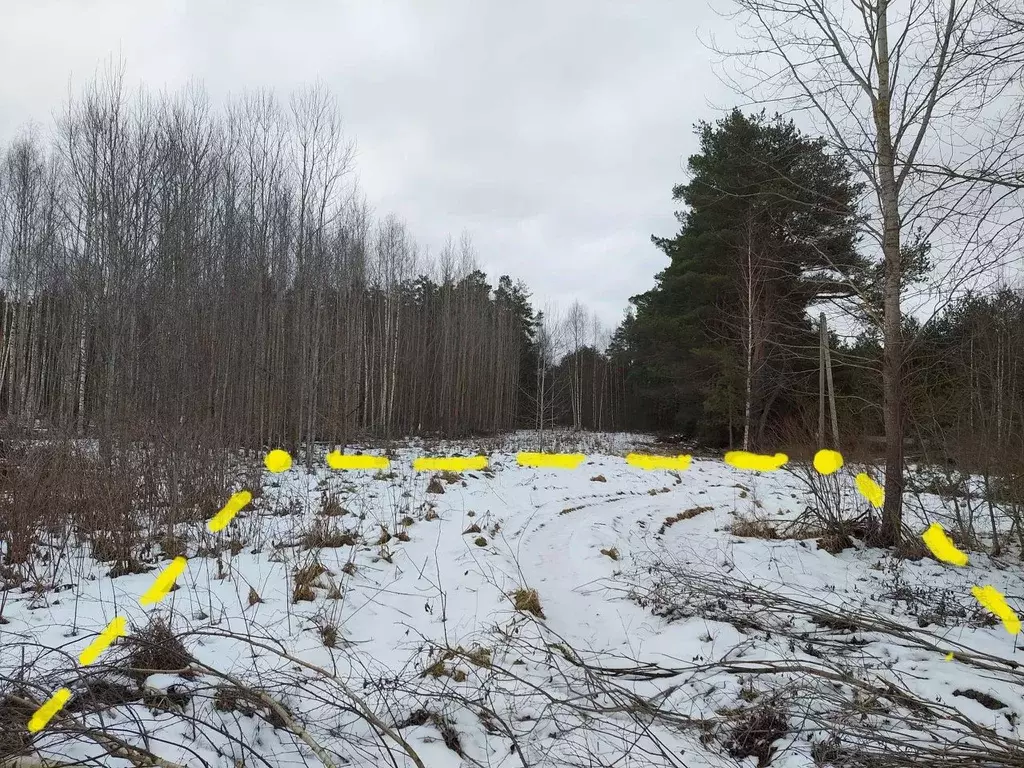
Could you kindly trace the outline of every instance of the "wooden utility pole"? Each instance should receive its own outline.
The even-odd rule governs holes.
[[[818,449],[824,448],[825,426],[825,393],[826,389],[825,372],[825,346],[826,342],[825,315],[821,312],[819,320],[819,413],[817,437],[817,445]]]
[[[833,444],[835,450],[839,449],[838,425],[833,378],[826,320],[825,314],[821,313],[819,317],[819,416],[818,431],[818,446],[824,448],[825,418],[825,404],[826,380],[830,410]]]

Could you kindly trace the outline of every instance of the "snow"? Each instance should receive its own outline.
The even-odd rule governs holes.
[[[65,591],[9,593],[0,630],[0,672],[9,676],[26,663],[37,699],[78,679],[77,656],[114,615],[142,627],[153,614],[169,618],[198,663],[268,692],[288,709],[337,765],[376,765],[414,765],[390,736],[378,737],[362,716],[368,712],[408,742],[426,767],[589,764],[715,766],[736,765],[718,739],[703,740],[692,722],[743,704],[751,664],[767,661],[824,663],[785,639],[786,632],[806,625],[810,640],[840,649],[823,661],[853,658],[866,673],[882,675],[1004,737],[1019,738],[1019,682],[998,660],[1016,660],[1014,639],[997,623],[985,622],[969,591],[973,584],[996,586],[1016,609],[1024,592],[1020,569],[975,552],[966,568],[901,559],[860,544],[833,556],[812,539],[738,538],[728,528],[740,518],[776,524],[791,521],[812,501],[798,470],[762,474],[731,469],[720,460],[696,458],[686,472],[646,471],[626,465],[623,453],[651,448],[640,435],[557,436],[520,433],[492,446],[488,471],[466,473],[437,495],[425,492],[432,475],[410,470],[426,444],[413,441],[394,451],[391,473],[293,469],[267,478],[263,495],[216,537],[190,525],[189,565],[176,590],[155,609],[145,610],[136,601],[159,571],[113,578],[82,549],[71,562]],[[141,744],[178,765],[319,765],[309,744],[257,717],[214,709],[214,686],[226,681],[210,672],[188,680],[174,673],[151,675],[145,685],[157,692],[181,684],[194,692],[184,714],[149,709],[142,701],[91,714],[73,713],[80,723],[104,726],[126,741]],[[327,520],[340,529],[360,531],[363,544],[310,551],[298,539],[318,518],[324,492],[336,495],[349,514]],[[830,635],[793,606],[875,614],[904,629],[906,637],[870,631]],[[43,754],[84,759],[105,750],[55,724],[35,742]],[[516,465],[516,450],[586,451],[588,460],[576,470],[528,469]],[[811,743],[824,733],[809,721],[798,736],[780,739],[772,765],[811,766]],[[422,676],[443,648],[490,649],[492,667],[457,658],[442,662],[466,678]],[[316,559],[329,570],[316,582],[314,601],[292,602],[293,570]],[[651,722],[622,706],[629,692],[658,699],[672,720]],[[464,759],[446,745],[438,721],[395,726],[420,709],[442,714],[457,733]],[[588,668],[632,669],[644,663],[678,671],[674,676],[630,680],[626,674],[601,678]],[[509,595],[520,586],[537,589],[545,619],[515,610]],[[930,599],[964,614],[918,626]],[[729,588],[751,584],[764,599],[752,607],[730,602]],[[968,650],[991,657],[999,670],[986,673],[955,658]],[[1007,705],[996,712],[952,691],[971,687]],[[431,455],[472,455],[472,444],[431,444]],[[841,471],[845,503],[860,512],[849,466]],[[780,629],[769,636],[732,620],[746,614]],[[944,502],[924,493],[922,518],[941,519]],[[663,616],[652,613],[653,596],[679,603]],[[96,666],[113,665],[124,647],[117,643]],[[708,506],[663,528],[665,517]],[[323,627],[337,630],[335,647],[325,647]],[[587,713],[570,705],[589,691]],[[393,536],[383,549],[376,543],[383,527]],[[720,588],[723,609],[705,598]],[[234,537],[243,545],[233,556],[227,546]],[[105,765],[129,765],[125,760],[107,757]],[[676,761],[653,751],[655,741]],[[250,588],[262,600],[250,606]],[[482,533],[463,534],[474,523]]]

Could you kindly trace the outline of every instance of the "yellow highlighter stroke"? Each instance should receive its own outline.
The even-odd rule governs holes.
[[[517,456],[517,461],[520,466],[535,468],[547,468],[576,469],[586,458],[585,454],[528,452],[519,452]]]
[[[170,591],[176,580],[184,571],[187,565],[187,559],[179,556],[174,559],[161,573],[139,599],[140,604],[144,606],[153,605],[161,601]]]
[[[413,469],[418,472],[423,471],[443,471],[460,472],[486,469],[489,459],[485,456],[474,456],[476,457],[419,458],[414,460]]]

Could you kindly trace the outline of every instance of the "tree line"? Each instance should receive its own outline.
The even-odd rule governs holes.
[[[47,143],[32,129],[12,141],[0,168],[0,406],[11,425],[48,427],[99,436],[105,448],[124,440],[207,441],[218,446],[310,446],[318,440],[341,444],[358,436],[421,434],[466,435],[564,423],[605,428],[622,427],[622,388],[603,357],[588,347],[586,311],[576,304],[565,322],[549,321],[531,307],[526,286],[503,275],[493,287],[477,266],[473,245],[465,234],[433,256],[420,250],[403,223],[391,215],[376,221],[350,181],[354,148],[343,132],[338,106],[322,85],[297,92],[284,104],[270,93],[248,93],[218,114],[197,86],[160,99],[125,91],[123,69],[114,68],[66,105]]]

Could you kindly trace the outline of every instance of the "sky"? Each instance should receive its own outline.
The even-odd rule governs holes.
[[[711,52],[700,42],[727,24],[702,0],[516,0],[289,0],[234,2],[211,0],[63,0],[0,0],[0,141],[7,141],[30,120],[47,129],[65,102],[113,59],[124,60],[127,85],[175,92],[192,78],[202,81],[216,106],[246,89],[271,88],[284,98],[293,90],[323,80],[339,101],[347,135],[355,140],[358,183],[377,216],[398,215],[418,243],[437,253],[447,237],[469,232],[482,267],[494,281],[501,273],[526,281],[536,306],[565,310],[577,298],[610,330],[620,321],[630,296],[648,290],[668,260],[651,242],[650,235],[670,236],[678,230],[670,189],[684,180],[685,159],[696,150],[693,123],[718,118],[731,96],[713,75]]]

